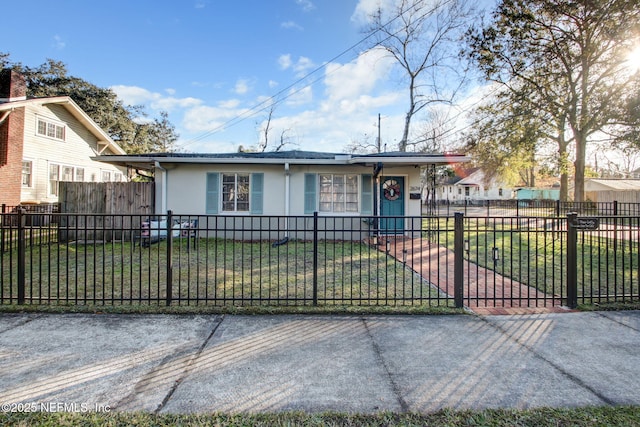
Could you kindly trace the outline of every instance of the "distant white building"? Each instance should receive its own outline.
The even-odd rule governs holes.
[[[513,188],[498,180],[494,179],[485,182],[485,176],[483,172],[480,168],[475,168],[460,171],[456,176],[436,187],[436,196],[437,202],[457,202],[468,201],[493,200],[511,199],[515,198],[515,192]]]

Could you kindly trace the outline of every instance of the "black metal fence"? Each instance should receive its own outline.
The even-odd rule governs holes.
[[[351,216],[219,216],[165,215],[154,218],[136,215],[52,214],[39,225],[28,219],[37,213],[2,214],[0,280],[0,304],[84,304],[107,305],[136,304],[167,305],[382,305],[497,307],[533,307],[639,301],[640,217],[636,216],[473,217],[460,212],[452,216],[363,218]]]
[[[624,203],[616,201],[610,202],[565,202],[550,200],[523,200],[509,199],[507,200],[467,200],[451,202],[438,202],[432,210],[434,215],[444,216],[451,215],[461,210],[467,216],[521,216],[544,217],[560,217],[572,212],[576,212],[583,215],[628,216],[640,216],[640,203]]]

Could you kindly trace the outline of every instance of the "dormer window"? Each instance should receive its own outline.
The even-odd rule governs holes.
[[[54,122],[44,118],[37,118],[37,134],[43,136],[51,138],[62,141],[66,140],[65,139],[65,126],[61,124]]]

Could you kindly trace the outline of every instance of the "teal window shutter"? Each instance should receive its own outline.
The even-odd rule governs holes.
[[[220,188],[219,179],[219,173],[207,173],[206,192],[206,214],[217,214],[219,210],[219,192]]]
[[[372,174],[363,174],[361,177],[362,182],[361,185],[361,214],[366,215],[371,215],[373,212],[373,191]]]
[[[250,185],[251,185],[250,204],[250,214],[263,214],[264,173],[252,173]]]
[[[304,179],[304,214],[313,214],[316,209],[316,201],[317,183],[316,185],[317,175],[315,174],[305,174]]]

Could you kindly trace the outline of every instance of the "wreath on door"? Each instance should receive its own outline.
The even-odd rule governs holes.
[[[398,199],[401,195],[401,191],[399,183],[395,180],[390,179],[383,183],[383,192],[384,196],[387,200],[394,201]]]

